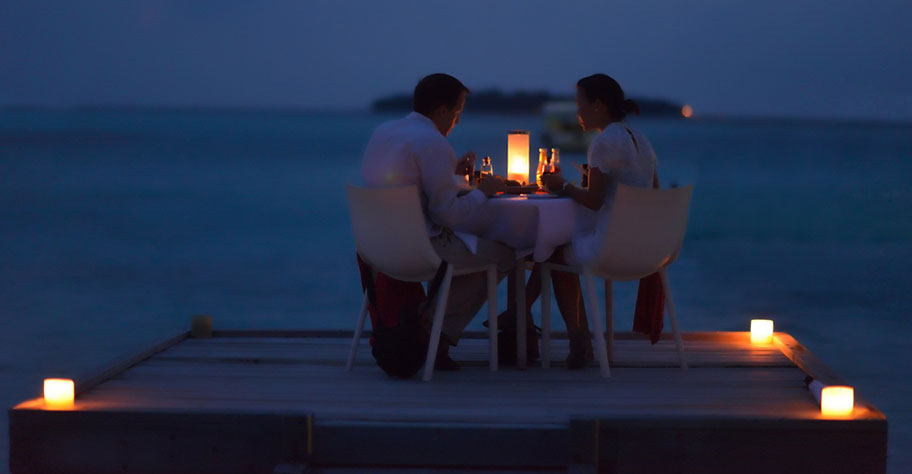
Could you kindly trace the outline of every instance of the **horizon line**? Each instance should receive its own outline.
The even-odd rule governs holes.
[[[406,108],[402,110],[374,111],[370,105],[358,107],[322,106],[280,106],[258,105],[186,105],[164,104],[90,104],[66,105],[30,104],[0,104],[0,111],[33,110],[58,111],[144,111],[230,112],[260,112],[283,113],[319,112],[342,113],[369,113],[384,115],[406,112]],[[831,117],[807,115],[754,115],[719,113],[699,113],[690,118],[663,116],[669,119],[691,121],[781,122],[824,123],[852,123],[874,125],[912,126],[912,117],[891,119],[887,118],[853,117]],[[464,113],[468,115],[523,115],[527,116],[542,115],[539,113],[505,112],[501,113],[488,111],[474,112],[468,108]]]

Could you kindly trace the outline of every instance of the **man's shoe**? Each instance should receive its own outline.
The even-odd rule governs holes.
[[[570,335],[570,351],[565,361],[568,370],[572,370],[581,369],[594,360],[591,336],[589,332],[579,333]]]
[[[506,310],[497,316],[497,322],[499,330],[508,329],[512,329],[516,327],[516,322],[515,313],[507,310]],[[482,323],[485,328],[489,327],[488,321],[486,320]]]
[[[460,365],[446,354],[442,355],[438,355],[435,360],[434,369],[438,371],[456,371],[460,370]]]
[[[456,371],[460,369],[460,365],[449,356],[449,350],[451,345],[445,336],[442,333],[437,349],[437,353],[435,358],[434,369],[441,371]]]

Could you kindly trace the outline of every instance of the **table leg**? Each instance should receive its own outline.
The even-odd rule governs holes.
[[[516,263],[515,293],[516,303],[516,325],[517,367],[525,370],[527,362],[526,357],[527,352],[526,348],[527,342],[525,296],[525,263],[524,259],[519,259]]]

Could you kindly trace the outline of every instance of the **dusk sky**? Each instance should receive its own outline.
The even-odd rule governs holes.
[[[364,108],[377,96],[411,90],[422,75],[448,71],[476,90],[492,87],[572,93],[576,79],[598,71],[614,76],[631,95],[664,98],[692,105],[697,114],[735,116],[782,116],[912,120],[912,3],[907,0],[769,0],[757,2],[723,0],[479,1],[439,1],[164,0],[53,0],[45,1],[5,1],[0,4],[0,105],[112,105]]]

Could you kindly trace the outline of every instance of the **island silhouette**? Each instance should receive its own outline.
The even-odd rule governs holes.
[[[557,102],[574,102],[574,96],[554,94],[547,91],[525,91],[521,90],[510,93],[494,88],[471,93],[470,108],[471,112],[490,113],[527,114],[542,114],[545,104]],[[658,115],[682,117],[682,109],[683,105],[669,100],[639,97],[631,97],[640,107],[642,115]],[[371,107],[373,111],[382,112],[405,111],[412,110],[412,95],[408,93],[398,93],[378,98],[372,102]]]

